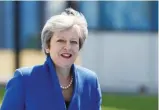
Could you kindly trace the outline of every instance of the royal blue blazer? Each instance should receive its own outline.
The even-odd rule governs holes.
[[[58,78],[57,77],[56,72],[51,59],[48,55],[45,62],[43,65],[39,65],[31,67],[20,68],[16,70],[13,78],[9,80],[6,86],[6,91],[3,99],[1,108],[0,110],[66,110],[65,102],[63,97]],[[98,81],[97,74],[92,71],[82,67],[73,64],[72,66],[74,81],[74,88],[73,93],[70,104],[69,105],[68,110],[99,110],[101,109],[102,97],[101,90]]]

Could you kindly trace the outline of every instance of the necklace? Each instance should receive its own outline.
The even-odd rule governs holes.
[[[60,85],[61,88],[65,90],[69,88],[72,84],[73,80],[73,76],[72,76],[70,81],[68,85],[66,86],[64,86]]]

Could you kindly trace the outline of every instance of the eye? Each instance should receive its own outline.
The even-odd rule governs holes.
[[[71,41],[72,44],[78,44],[78,42],[76,41]]]
[[[66,41],[62,39],[58,39],[57,42],[58,42],[62,43]]]

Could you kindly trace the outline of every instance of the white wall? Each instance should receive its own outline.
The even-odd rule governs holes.
[[[136,92],[139,86],[143,84],[147,86],[149,88],[149,92],[153,92],[153,93],[157,92],[157,76],[158,64],[157,60],[158,54],[157,50],[158,42],[157,37],[158,39],[157,33],[123,33],[93,32],[89,32],[89,35],[84,46],[84,47],[81,52],[82,60],[82,65],[96,72],[99,78],[100,83],[103,91],[120,92]]]

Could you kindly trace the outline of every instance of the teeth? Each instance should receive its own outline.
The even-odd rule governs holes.
[[[65,58],[70,58],[71,56],[72,55],[68,53],[64,53],[60,55]]]
[[[61,54],[64,56],[69,57],[71,55],[69,54]]]

